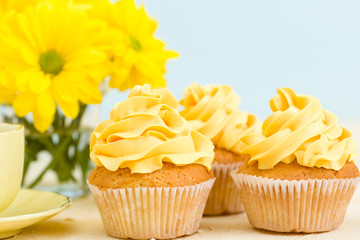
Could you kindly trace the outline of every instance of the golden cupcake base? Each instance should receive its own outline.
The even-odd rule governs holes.
[[[97,204],[107,234],[113,237],[120,238],[147,239],[155,238],[158,239],[165,239],[174,238],[195,233],[199,229],[201,219],[207,198],[214,183],[215,178],[209,180],[195,185],[182,187],[158,187],[154,188],[148,187],[143,187],[101,190],[97,187],[88,183],[90,189]]]
[[[240,190],[241,198],[248,218],[251,224],[257,228],[280,232],[300,232],[309,233],[330,231],[336,229],[343,221],[347,208],[360,179],[359,177],[347,179],[322,179],[294,180],[290,181],[286,180],[277,180],[265,178],[233,172],[232,175],[237,186]]]
[[[241,202],[240,193],[235,184],[231,176],[231,172],[237,169],[239,169],[243,162],[237,162],[233,163],[225,163],[227,164],[219,163],[213,163],[212,168],[216,180],[210,194],[204,210],[204,215],[219,215],[232,214],[244,212],[243,206]]]

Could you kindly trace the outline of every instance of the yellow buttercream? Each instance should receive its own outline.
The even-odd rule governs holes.
[[[191,124],[179,115],[178,108],[178,102],[168,89],[164,88],[151,89],[150,85],[145,84],[144,86],[135,86],[130,93],[128,99],[120,103],[116,104],[115,108],[111,111],[110,120],[103,121],[92,133],[90,147],[90,158],[99,166],[103,166],[111,171],[115,171],[120,168],[130,168],[132,173],[149,173],[162,168],[162,162],[168,162],[180,166],[194,163],[203,165],[209,170],[213,161],[214,153],[213,151],[214,147],[210,140],[196,131],[192,129]]]
[[[184,92],[184,97],[179,103],[184,106],[184,110],[179,112],[183,117],[192,123],[195,129],[211,139],[216,147],[226,149],[233,152],[238,153],[246,146],[242,141],[241,138],[245,135],[261,131],[260,130],[260,123],[255,115],[239,111],[238,107],[240,103],[240,97],[235,94],[230,86],[226,85],[211,85],[201,86],[195,83],[187,87]]]
[[[264,122],[262,126],[263,133],[250,135],[243,137],[242,140],[249,146],[242,150],[242,154],[250,154],[249,165],[258,162],[259,169],[272,169],[278,162],[289,163],[295,160],[302,166],[311,167],[321,167],[336,170],[340,170],[347,161],[352,161],[357,155],[357,147],[352,138],[352,134],[346,129],[338,125],[338,117],[333,113],[323,109],[319,100],[312,96],[297,94],[291,88],[282,88],[277,90],[277,93],[270,102],[270,106],[273,112]]]

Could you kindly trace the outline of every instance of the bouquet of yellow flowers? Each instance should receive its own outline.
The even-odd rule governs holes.
[[[139,84],[149,83],[153,86],[164,86],[166,82],[164,78],[166,61],[177,56],[176,52],[166,50],[163,42],[153,36],[158,24],[148,16],[143,6],[139,7],[131,0],[121,0],[115,3],[105,0],[1,0],[0,5],[0,101],[12,108],[15,114],[11,115],[3,114],[5,120],[24,124],[27,130],[26,145],[25,174],[31,162],[36,160],[38,153],[45,149],[51,153],[53,159],[30,185],[35,186],[49,169],[55,171],[60,182],[75,180],[72,171],[79,166],[83,173],[82,179],[85,180],[89,161],[88,146],[79,149],[80,135],[79,131],[81,119],[88,104],[98,104],[102,102],[102,94],[100,87],[106,77],[110,76],[109,87],[125,90]]]

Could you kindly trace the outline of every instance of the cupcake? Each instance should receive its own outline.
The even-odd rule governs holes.
[[[296,94],[291,88],[281,88],[269,103],[273,112],[264,122],[262,126],[262,133],[245,136],[241,140],[248,146],[242,150],[242,154],[251,155],[248,163],[232,175],[240,192],[241,198],[248,218],[253,227],[280,232],[304,232],[308,233],[330,231],[335,229],[342,223],[349,203],[359,181],[359,171],[353,161],[357,154],[357,148],[352,138],[352,134],[346,129],[338,125],[338,120],[336,114],[323,109],[319,100],[311,96]]]
[[[119,238],[150,239],[167,239],[192,234],[197,231],[208,196],[215,180],[210,168],[214,157],[214,146],[210,140],[192,128],[191,124],[179,115],[177,99],[165,88],[151,89],[150,85],[134,86],[127,100],[117,104],[111,112],[110,119],[103,122],[95,129],[92,135],[90,144],[91,158],[97,166],[90,174],[88,181],[89,186],[98,207],[104,225],[108,235]]]
[[[241,140],[242,136],[260,131],[260,124],[255,115],[239,111],[240,97],[235,94],[230,86],[224,85],[210,85],[202,86],[194,83],[185,89],[183,98],[179,103],[185,107],[180,113],[183,117],[193,124],[194,129],[211,139],[215,146],[215,156],[212,168],[216,178],[214,186],[210,194],[204,213],[206,215],[213,215],[230,214],[243,212],[243,207],[241,203],[239,193],[231,177],[231,172],[235,169],[239,169],[250,157],[246,154],[241,154],[241,150],[246,146]]]

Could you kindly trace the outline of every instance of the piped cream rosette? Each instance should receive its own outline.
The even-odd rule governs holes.
[[[117,104],[110,114],[110,120],[106,120],[99,125],[94,131],[92,135],[90,144],[91,158],[97,166],[103,166],[111,171],[115,171],[119,168],[130,168],[132,173],[148,173],[162,168],[162,162],[168,162],[180,166],[194,163],[203,165],[210,170],[214,155],[212,142],[197,131],[193,130],[191,124],[179,115],[178,110],[178,102],[167,88],[151,89],[150,85],[144,85],[143,87],[139,86],[134,87],[125,101]]]
[[[253,164],[257,161],[259,169],[272,169],[278,162],[289,163],[296,160],[299,165],[309,167],[322,167],[328,169],[338,170],[342,168],[347,161],[352,161],[357,155],[357,147],[352,138],[351,132],[345,128],[338,125],[338,117],[333,113],[323,109],[319,100],[312,96],[297,94],[290,88],[281,88],[270,102],[270,105],[273,112],[264,122],[262,126],[263,134],[248,135],[242,138],[243,142],[248,146],[241,151],[242,154],[249,154],[251,157],[248,164]]]
[[[239,154],[242,149],[247,146],[247,145],[242,142],[241,138],[246,135],[252,134],[260,131],[260,122],[254,114],[243,112],[238,110],[241,100],[239,96],[235,94],[230,86],[226,85],[211,85],[201,86],[195,83],[192,84],[184,90],[184,97],[179,103],[184,106],[184,110],[180,111],[180,114],[191,123],[193,124],[194,129],[211,139],[214,144],[217,148],[221,148]]]

